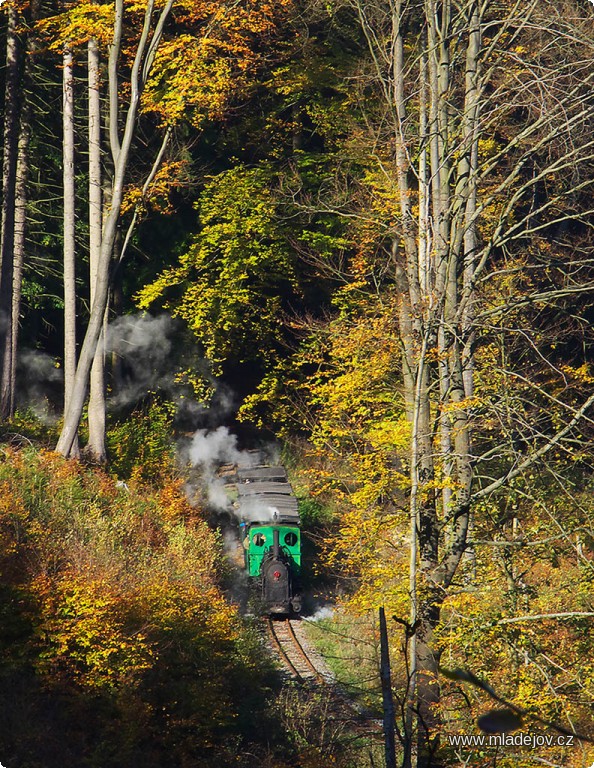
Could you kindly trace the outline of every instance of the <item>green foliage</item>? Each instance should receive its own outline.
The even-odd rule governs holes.
[[[319,528],[332,522],[335,518],[334,512],[317,499],[309,497],[299,498],[299,513],[301,521],[303,527],[307,529]]]
[[[176,286],[181,287],[181,298],[173,304],[174,314],[185,319],[200,342],[207,357],[217,366],[230,358],[243,362],[266,357],[280,342],[282,333],[278,318],[284,302],[292,292],[296,281],[293,259],[287,246],[287,235],[277,220],[276,207],[271,190],[271,173],[265,168],[250,168],[240,165],[211,178],[201,196],[199,210],[201,229],[188,250],[181,258],[179,267],[167,270],[152,284],[143,289],[138,296],[139,306],[145,308]]]
[[[49,425],[41,420],[31,408],[17,410],[12,418],[0,426],[2,438],[6,440],[11,440],[17,442],[32,442],[49,446],[55,443],[58,434],[56,425]]]
[[[161,401],[156,398],[150,398],[148,402],[135,410],[125,419],[110,426],[107,431],[107,444],[110,461],[110,467],[120,479],[156,482],[163,479],[172,471],[174,460],[174,448],[172,440],[171,427],[176,408],[173,404]]]

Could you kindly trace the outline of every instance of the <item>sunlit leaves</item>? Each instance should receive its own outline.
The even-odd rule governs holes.
[[[397,297],[385,297],[382,303],[360,291],[349,299],[350,308],[344,306],[334,319],[311,328],[309,337],[284,368],[280,367],[266,379],[258,393],[244,404],[241,414],[246,415],[265,405],[269,406],[276,421],[281,424],[285,414],[302,417],[299,428],[307,430],[311,447],[308,460],[313,465],[307,476],[310,493],[330,501],[338,511],[340,521],[324,552],[324,564],[330,569],[358,577],[358,591],[349,597],[352,608],[363,612],[384,600],[404,610],[405,596],[401,579],[395,578],[394,557],[407,552],[401,532],[404,519],[401,509],[408,486],[406,467],[402,459],[410,442],[410,427],[405,418],[397,373],[400,361],[400,345],[394,322]],[[389,557],[377,556],[389,552]]]
[[[0,468],[0,561],[3,600],[0,645],[3,655],[2,674],[6,676],[9,663],[31,686],[31,692],[15,691],[15,701],[34,708],[27,710],[27,746],[43,737],[44,722],[35,707],[56,707],[93,725],[93,733],[102,741],[104,729],[117,728],[114,745],[145,754],[143,744],[149,739],[152,749],[173,750],[182,763],[188,755],[225,749],[225,729],[234,729],[247,687],[252,694],[257,672],[262,675],[263,663],[246,643],[234,608],[227,603],[217,584],[220,545],[197,509],[189,506],[180,482],[172,477],[158,489],[151,490],[121,486],[101,471],[84,468],[53,453],[5,450]],[[135,729],[127,731],[130,716]]]
[[[152,665],[154,650],[144,634],[136,627],[127,624],[125,596],[104,580],[66,571],[57,579],[40,577],[32,583],[32,592],[40,602],[40,618],[37,630],[40,647],[38,668],[41,673],[55,679],[64,676],[83,686],[92,688],[115,687],[130,683]]]
[[[94,38],[103,46],[107,46],[113,36],[114,10],[113,4],[105,4],[94,2],[90,0],[81,0],[78,2],[72,3],[66,11],[42,20],[37,25],[38,30],[49,45],[49,49],[60,51],[66,43],[72,50],[87,43],[89,39]]]
[[[176,123],[188,115],[193,125],[200,126],[205,119],[220,116],[235,89],[245,83],[234,70],[233,60],[222,55],[222,46],[217,41],[186,35],[181,35],[174,40],[164,43],[159,50],[154,71],[143,98],[143,109],[157,113],[164,123]]]
[[[259,41],[274,35],[276,29],[282,25],[284,15],[291,4],[290,0],[270,4],[247,1],[238,3],[212,2],[181,2],[174,11],[179,32],[160,46],[152,73],[143,96],[143,110],[157,114],[163,124],[173,124],[185,119],[200,128],[205,120],[221,117],[233,99],[250,87],[250,81],[260,64]]]
[[[171,472],[174,464],[174,454],[171,433],[172,424],[176,408],[170,403],[162,403],[155,399],[148,402],[128,415],[127,419],[116,423],[107,432],[107,442],[111,460],[111,468],[122,478],[137,483],[151,483],[163,482]]]
[[[171,214],[175,211],[172,202],[172,192],[187,189],[191,183],[189,164],[187,160],[169,160],[162,163],[145,194],[142,185],[137,184],[129,186],[124,195],[121,211],[123,216],[130,211],[136,210],[139,215],[151,212],[157,212],[163,214]]]
[[[228,3],[223,0],[208,0],[200,2],[177,0],[172,11],[176,26],[172,34],[167,28],[156,55],[150,75],[142,95],[142,110],[157,116],[163,126],[187,121],[200,128],[206,119],[220,118],[234,98],[250,87],[250,76],[254,75],[261,63],[259,46],[272,38],[281,26],[292,0],[269,3],[259,3],[249,0]],[[96,39],[106,54],[113,37],[114,9],[112,3],[103,4],[86,0],[77,0],[65,10],[38,22],[37,28],[51,50],[61,51],[65,44],[75,51],[83,46],[92,38]],[[136,46],[147,4],[145,0],[128,0],[124,5],[124,20],[120,74],[129,72],[136,52]],[[128,87],[124,76],[122,86],[125,92]],[[164,4],[157,2],[155,8],[160,9]]]
[[[252,169],[238,166],[211,179],[201,197],[199,209],[201,229],[188,250],[180,260],[180,267],[164,272],[155,283],[140,291],[139,306],[146,307],[159,296],[177,285],[182,286],[182,295],[173,308],[175,314],[185,319],[201,343],[207,357],[217,366],[230,357],[242,360],[263,358],[280,342],[282,329],[278,319],[283,305],[283,295],[290,295],[295,279],[293,260],[287,246],[286,234],[277,219],[275,203],[271,188],[271,179],[266,169]]]

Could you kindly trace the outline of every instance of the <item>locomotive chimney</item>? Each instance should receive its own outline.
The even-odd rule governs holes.
[[[273,557],[278,560],[280,556],[280,535],[278,529],[273,529]]]

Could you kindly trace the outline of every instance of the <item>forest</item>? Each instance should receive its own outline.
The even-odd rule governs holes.
[[[7,768],[475,768],[592,767],[594,757],[594,272],[594,1],[576,0],[0,0],[2,147],[0,277],[0,766]],[[313,689],[284,678],[245,599],[245,582],[232,557],[233,505],[221,486],[220,467],[255,449],[279,456],[298,498],[304,541],[304,633],[331,670],[332,682]]]

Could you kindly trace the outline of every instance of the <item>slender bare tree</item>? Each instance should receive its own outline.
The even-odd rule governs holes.
[[[64,313],[64,413],[67,413],[70,404],[76,369],[77,346],[76,339],[76,266],[75,221],[74,130],[74,91],[73,56],[70,47],[66,46],[63,52],[63,249]],[[78,443],[76,435],[69,449],[68,455],[79,455]]]
[[[96,282],[101,252],[101,234],[103,213],[102,206],[101,139],[100,61],[98,45],[96,39],[90,39],[88,43],[88,137],[89,159],[89,241],[90,263],[90,296],[92,309],[95,300]],[[102,462],[106,459],[105,437],[106,411],[104,371],[104,332],[99,338],[90,376],[90,390],[88,410],[89,439],[85,450],[96,462]]]
[[[568,418],[558,430],[541,431],[531,451],[519,461],[500,446],[498,454],[474,441],[475,354],[478,335],[488,327],[485,303],[486,280],[497,280],[511,254],[520,254],[532,237],[544,232],[553,238],[564,222],[586,227],[593,208],[586,193],[593,185],[594,140],[587,128],[592,108],[592,24],[578,6],[568,0],[562,8],[547,2],[496,2],[489,0],[353,0],[368,47],[382,120],[370,120],[379,168],[396,194],[397,223],[389,247],[400,298],[399,326],[402,345],[402,376],[407,413],[412,426],[410,473],[411,566],[410,570],[411,632],[410,674],[413,694],[406,719],[404,765],[439,765],[439,653],[433,641],[442,606],[466,550],[473,504],[509,483],[574,434],[594,402],[594,396],[566,405]],[[550,290],[549,300],[563,296],[570,281],[576,294],[592,290],[591,249],[567,264],[567,274],[576,276]],[[481,462],[495,473],[483,479],[476,469]],[[547,301],[541,296],[523,296],[523,301]],[[540,257],[543,271],[548,258]]]
[[[174,1],[167,0],[153,29],[152,20],[155,5],[154,0],[149,0],[147,7],[130,77],[130,95],[125,117],[123,133],[120,137],[118,114],[120,93],[118,85],[118,66],[124,17],[124,0],[116,0],[113,41],[111,45],[108,66],[109,108],[109,130],[111,151],[114,163],[114,173],[111,206],[104,223],[101,242],[101,249],[94,286],[94,303],[79,358],[71,400],[56,450],[64,455],[69,455],[81,417],[89,382],[89,377],[103,325],[110,284],[110,271],[124,191],[124,186],[141,94],[150,72],[162,35],[164,26]]]

